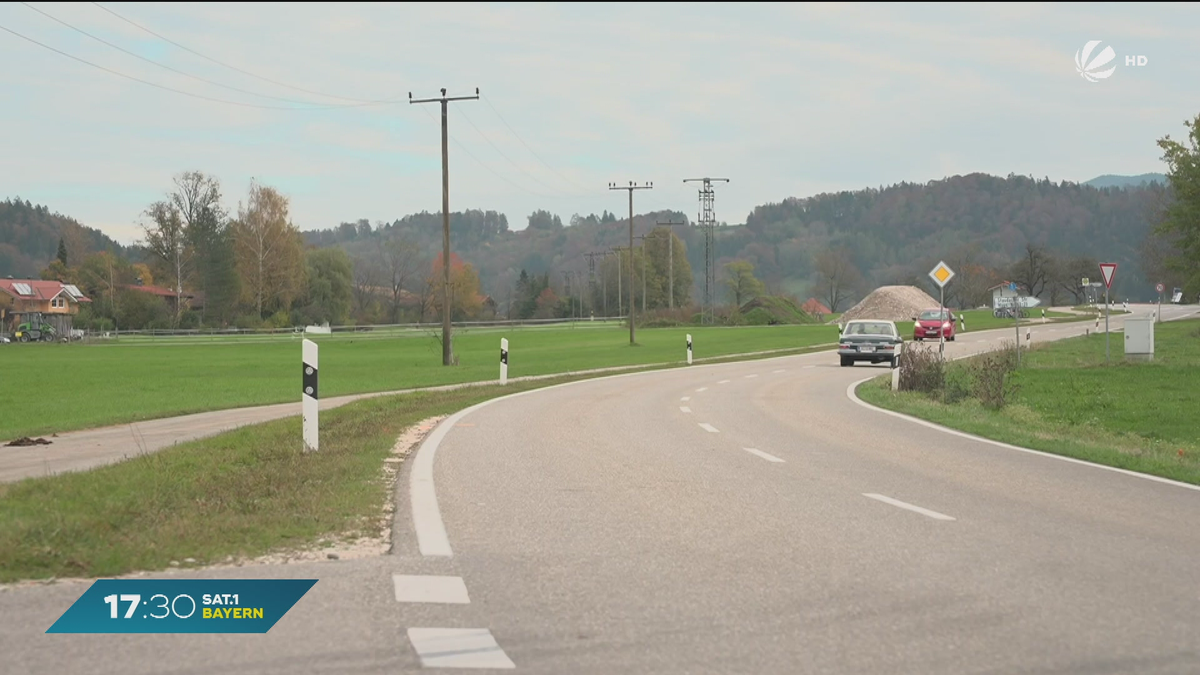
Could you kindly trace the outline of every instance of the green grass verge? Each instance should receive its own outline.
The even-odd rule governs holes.
[[[983,437],[1053,453],[1200,485],[1200,436],[1196,420],[1196,401],[1200,399],[1200,320],[1165,322],[1156,326],[1154,363],[1125,362],[1123,332],[1110,335],[1111,366],[1105,366],[1105,338],[1102,334],[1043,343],[1024,355],[1022,367],[1011,376],[1017,390],[1010,403],[998,411],[986,409],[972,399],[945,405],[917,392],[890,392],[890,376],[862,384],[856,392],[864,401]],[[969,368],[969,362],[955,362],[950,368]]]
[[[321,451],[307,454],[300,452],[301,422],[299,416],[246,427],[83,472],[28,479],[0,486],[0,582],[63,577],[103,577],[167,567],[170,562],[195,558],[195,565],[220,562],[228,556],[251,558],[277,550],[311,545],[326,537],[350,534],[377,536],[381,503],[392,496],[383,489],[381,466],[402,431],[423,419],[453,412],[491,398],[572,381],[603,377],[596,373],[437,392],[422,392],[366,399],[321,413]],[[764,357],[716,359],[712,362],[757,360]]]
[[[299,399],[301,340],[297,337],[287,341],[218,341],[210,343],[172,344],[169,339],[132,345],[123,341],[113,345],[11,345],[0,350],[0,370],[3,374],[4,411],[0,418],[0,439],[60,432],[206,411],[293,401]],[[442,367],[439,333],[412,333],[377,339],[369,333],[318,336],[322,397],[395,390],[499,379],[499,339],[506,336],[510,341],[509,376],[543,375],[608,367],[680,362],[685,358],[685,334],[692,333],[695,358],[833,343],[837,341],[837,327],[817,325],[735,327],[686,327],[637,330],[637,346],[629,346],[627,326],[585,327],[459,329],[454,334],[454,350],[460,361],[459,366]]]

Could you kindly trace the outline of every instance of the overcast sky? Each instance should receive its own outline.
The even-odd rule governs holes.
[[[519,230],[539,207],[561,215],[627,211],[627,193],[608,191],[608,182],[653,181],[654,189],[636,193],[635,211],[677,209],[695,219],[698,187],[682,179],[708,176],[732,179],[717,188],[717,219],[739,224],[756,204],[826,192],[980,172],[1083,181],[1099,175],[1164,171],[1155,139],[1184,134],[1183,121],[1200,113],[1200,10],[1186,3],[821,5],[729,3],[616,4],[202,3],[6,3],[0,6],[0,26],[94,64],[192,97],[101,71],[1,30],[0,196],[19,196],[99,228],[125,244],[137,239],[139,214],[170,188],[172,175],[193,168],[218,176],[233,210],[254,177],[290,196],[294,222],[302,229],[326,228],[353,219],[388,220],[441,206],[439,105],[409,105],[406,96],[471,95],[479,86],[483,99],[450,104],[450,209],[500,209]],[[1116,50],[1115,73],[1092,83],[1077,73],[1074,56],[1091,39]],[[132,53],[123,53],[36,12],[31,6]],[[187,48],[190,52],[130,25],[104,7]],[[1147,66],[1125,66],[1125,56],[1145,55]]]

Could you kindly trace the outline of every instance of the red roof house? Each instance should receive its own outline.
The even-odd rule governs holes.
[[[811,315],[817,315],[832,314],[831,310],[821,302],[815,298],[810,297],[801,307],[805,312]]]

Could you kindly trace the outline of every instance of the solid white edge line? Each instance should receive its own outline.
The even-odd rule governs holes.
[[[743,448],[743,450],[771,462],[784,463],[784,460],[768,453],[752,448]]]
[[[860,399],[855,391],[858,386],[875,378],[869,377],[850,384],[846,391],[847,395],[852,401],[869,410],[889,415],[954,436],[1011,450],[1066,462],[1095,468],[1200,492],[1200,486],[1181,482],[1170,479],[1070,457],[1027,448],[985,438],[956,430],[901,413],[877,407]]]
[[[955,521],[956,519],[950,516],[891,498],[884,495],[873,493],[863,493],[863,496],[903,509],[915,512],[937,520],[950,521]]]

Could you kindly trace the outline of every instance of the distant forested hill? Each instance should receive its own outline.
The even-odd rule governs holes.
[[[1148,173],[1134,176],[1126,176],[1106,174],[1087,181],[1083,185],[1099,188],[1118,187],[1118,188],[1141,187],[1146,184],[1156,182],[1166,186],[1168,180],[1166,174],[1154,173]]]
[[[1021,256],[1027,243],[1045,246],[1049,252],[1065,257],[1090,257],[1118,262],[1124,289],[1144,285],[1138,262],[1138,249],[1167,196],[1162,182],[1133,189],[1100,189],[1075,183],[973,174],[920,184],[903,183],[889,187],[787,199],[754,208],[743,225],[717,228],[715,242],[718,267],[739,257],[755,264],[755,274],[776,290],[804,296],[815,295],[816,255],[845,246],[870,287],[892,283],[922,283],[935,263],[973,249],[976,262],[999,270]],[[628,245],[627,221],[612,215],[562,218],[542,211],[530,215],[528,228],[513,232],[505,215],[492,211],[469,211],[451,214],[452,250],[478,269],[484,292],[503,297],[523,268],[531,274],[549,273],[560,284],[563,271],[586,271],[585,253]],[[441,215],[422,213],[380,226],[361,221],[330,230],[305,233],[312,244],[343,246],[355,258],[373,253],[382,240],[404,235],[418,242],[423,257],[430,261],[441,247]],[[683,239],[696,284],[691,298],[703,296],[704,234],[696,227],[676,227],[671,229]],[[682,212],[639,215],[635,219],[637,234],[645,233],[657,221],[690,219]]]
[[[64,239],[70,264],[75,265],[86,253],[106,250],[121,254],[125,251],[119,244],[98,230],[84,226],[72,218],[51,211],[45,206],[32,204],[18,197],[0,202],[0,277],[36,277],[57,254],[59,239]]]

